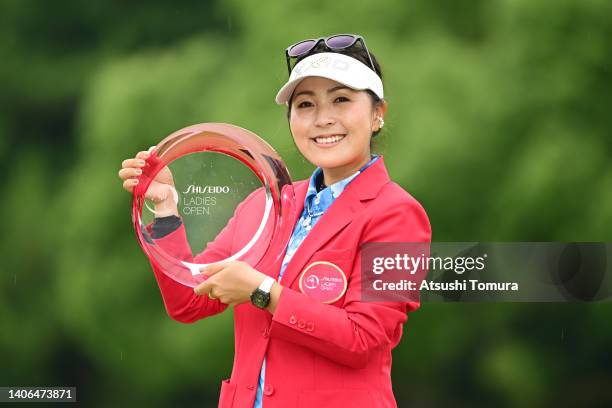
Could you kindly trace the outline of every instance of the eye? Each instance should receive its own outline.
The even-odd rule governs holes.
[[[349,100],[349,99],[343,96],[340,96],[335,99],[335,102],[348,102]]]
[[[311,102],[307,101],[301,101],[297,106],[297,108],[304,108],[308,107],[313,106]]]

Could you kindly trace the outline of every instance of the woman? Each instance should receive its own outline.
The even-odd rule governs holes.
[[[235,305],[235,358],[231,378],[222,382],[219,407],[396,407],[391,384],[391,350],[399,343],[407,313],[418,308],[418,302],[363,302],[360,296],[360,245],[366,242],[430,242],[431,232],[426,213],[417,201],[389,178],[382,156],[371,155],[371,142],[383,126],[388,103],[384,100],[381,70],[373,54],[369,52],[361,36],[337,35],[316,40],[306,40],[289,47],[286,52],[290,78],[277,94],[276,103],[288,105],[287,117],[295,144],[303,156],[317,168],[309,179],[294,183],[298,211],[294,230],[282,262],[266,270],[255,270],[246,263],[234,261],[214,264],[203,270],[209,279],[193,290],[175,282],[153,266],[169,315],[176,320],[187,323],[221,312],[229,305]],[[155,240],[185,258],[190,258],[183,227],[171,196],[172,178],[169,172],[161,172],[147,194],[156,201],[157,218],[153,227]],[[230,254],[233,246],[240,246],[244,228],[249,225],[249,208],[255,200],[247,200],[241,204],[223,232],[195,260],[200,261]],[[346,288],[333,299],[315,299],[304,291],[304,271],[315,264],[328,266],[346,278]],[[132,191],[148,153],[140,151],[135,158],[124,161],[120,175],[127,190]]]

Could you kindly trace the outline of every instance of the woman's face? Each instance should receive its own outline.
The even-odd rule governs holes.
[[[383,115],[386,105],[374,108],[370,95],[365,91],[356,91],[330,79],[319,77],[307,77],[295,89],[291,103],[290,126],[294,140],[299,150],[307,160],[326,171],[347,172],[346,176],[357,170],[370,159],[370,140],[372,132],[378,130],[380,123],[376,118]]]

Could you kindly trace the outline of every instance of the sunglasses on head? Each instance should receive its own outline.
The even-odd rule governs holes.
[[[293,67],[290,60],[306,55],[316,48],[321,42],[331,51],[338,51],[350,48],[359,42],[368,56],[370,68],[376,73],[376,70],[369,52],[366,45],[363,37],[359,35],[349,34],[338,34],[327,37],[323,37],[316,39],[309,39],[298,42],[288,47],[285,52],[288,70],[290,74],[295,65]]]

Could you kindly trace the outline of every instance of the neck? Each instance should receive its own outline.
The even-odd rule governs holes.
[[[329,186],[348,177],[353,174],[370,161],[370,153],[360,161],[355,163],[351,163],[344,166],[337,167],[331,168],[322,168],[324,179],[325,186]]]

